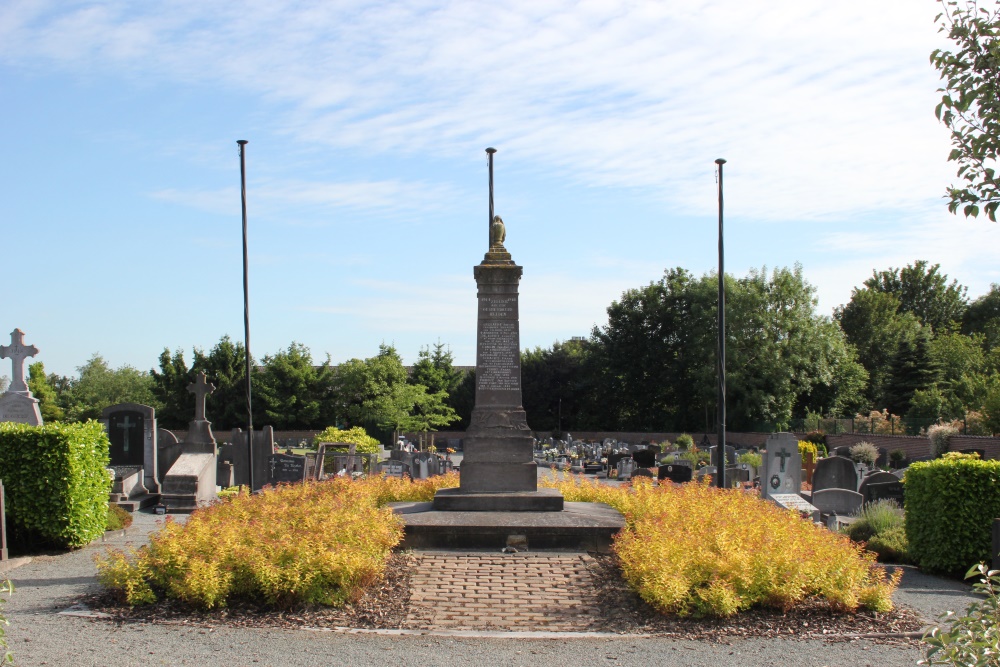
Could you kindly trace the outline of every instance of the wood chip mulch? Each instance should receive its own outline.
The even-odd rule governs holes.
[[[883,614],[871,612],[834,613],[819,601],[807,601],[789,612],[760,608],[751,609],[730,619],[686,618],[662,615],[646,603],[623,582],[615,556],[594,554],[592,570],[601,605],[601,624],[590,629],[619,634],[645,634],[724,643],[743,638],[774,638],[823,639],[829,641],[850,641],[862,638],[877,643],[916,644],[926,623],[912,610],[899,609]],[[384,581],[366,591],[359,601],[339,609],[323,607],[291,610],[276,609],[248,603],[233,603],[225,609],[201,611],[172,599],[132,608],[120,604],[107,592],[84,596],[75,601],[93,611],[108,614],[111,622],[118,624],[133,623],[175,624],[195,627],[326,628],[405,629],[409,600],[409,575],[414,558],[406,553],[395,553],[390,557]]]

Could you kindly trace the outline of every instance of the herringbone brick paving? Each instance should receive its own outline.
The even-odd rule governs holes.
[[[600,631],[597,611],[599,600],[590,567],[595,561],[585,553],[560,554],[540,553],[496,554],[490,553],[417,552],[410,578],[410,602],[406,626],[414,629],[445,630],[576,631]]]

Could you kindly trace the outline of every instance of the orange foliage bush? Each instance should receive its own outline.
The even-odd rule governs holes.
[[[604,502],[624,513],[627,524],[615,539],[614,549],[619,558],[624,578],[648,603],[665,613],[728,616],[758,604],[787,610],[810,597],[824,599],[833,609],[852,611],[860,607],[886,612],[892,608],[891,596],[899,581],[900,571],[889,577],[872,554],[840,535],[801,519],[796,512],[782,509],[754,495],[738,490],[723,490],[700,483],[654,486],[648,479],[621,489],[579,478],[568,480],[547,480],[543,485],[560,489],[568,501]]]
[[[207,508],[196,510],[183,525],[168,519],[164,527],[150,538],[150,544],[130,553],[116,550],[97,558],[99,581],[130,604],[153,602],[159,593],[206,609],[224,605],[233,598],[251,599],[285,607],[307,604],[340,605],[359,596],[363,588],[381,580],[390,551],[402,538],[401,523],[384,504],[398,500],[430,500],[437,489],[458,484],[455,474],[414,482],[395,478],[375,477],[354,481],[342,478],[269,488],[258,494],[238,494]]]

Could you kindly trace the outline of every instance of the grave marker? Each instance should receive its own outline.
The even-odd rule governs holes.
[[[792,433],[776,433],[768,436],[765,446],[766,451],[763,466],[763,473],[761,483],[761,494],[764,499],[776,494],[798,494],[801,489],[801,457],[799,452],[797,439]]]
[[[43,422],[38,405],[38,400],[33,397],[24,380],[24,363],[27,358],[36,356],[39,351],[34,345],[25,345],[23,340],[24,334],[21,330],[16,328],[11,334],[11,345],[0,346],[0,358],[10,358],[12,363],[12,379],[7,391],[0,396],[0,422],[9,422],[22,423],[42,426]]]

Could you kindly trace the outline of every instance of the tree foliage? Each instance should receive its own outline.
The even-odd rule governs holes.
[[[593,339],[596,371],[595,386],[600,386],[601,417],[607,428],[649,431],[711,429],[715,421],[716,398],[717,278],[708,274],[696,280],[683,268],[668,271],[659,282],[627,292],[608,308],[608,325],[594,330]],[[798,268],[752,271],[744,278],[727,277],[727,420],[732,429],[768,428],[786,425],[797,411],[831,409],[857,402],[865,374],[849,349],[840,328],[828,318],[815,314],[815,289],[806,282]]]
[[[967,307],[966,288],[954,280],[948,283],[948,276],[939,272],[940,264],[929,265],[926,260],[917,260],[914,264],[901,268],[892,268],[880,272],[874,271],[872,277],[865,281],[865,287],[870,290],[894,296],[898,301],[898,311],[902,313],[912,313],[922,325],[931,329],[934,334],[942,333],[960,324]]]
[[[1000,14],[1000,7],[980,8],[977,0],[940,0],[944,10],[936,18],[940,30],[955,44],[955,50],[936,49],[931,53],[930,62],[939,72],[944,84],[939,90],[943,95],[935,110],[937,116],[951,131],[952,149],[947,160],[958,163],[957,176],[965,182],[962,186],[951,185],[947,190],[948,208],[954,214],[960,208],[966,217],[976,217],[981,210],[996,223],[996,211],[1000,201],[995,171],[1000,143]]]
[[[320,428],[335,421],[336,417],[332,409],[333,375],[329,357],[318,367],[314,366],[310,350],[303,345],[293,342],[287,349],[264,357],[262,371],[255,376],[255,412],[263,422],[278,430],[305,429]]]
[[[153,381],[149,374],[127,365],[112,370],[101,355],[95,353],[84,365],[77,368],[78,377],[62,384],[61,402],[67,419],[71,421],[83,421],[89,419],[98,419],[103,408],[120,403],[139,403],[157,407],[157,402],[153,392]]]

